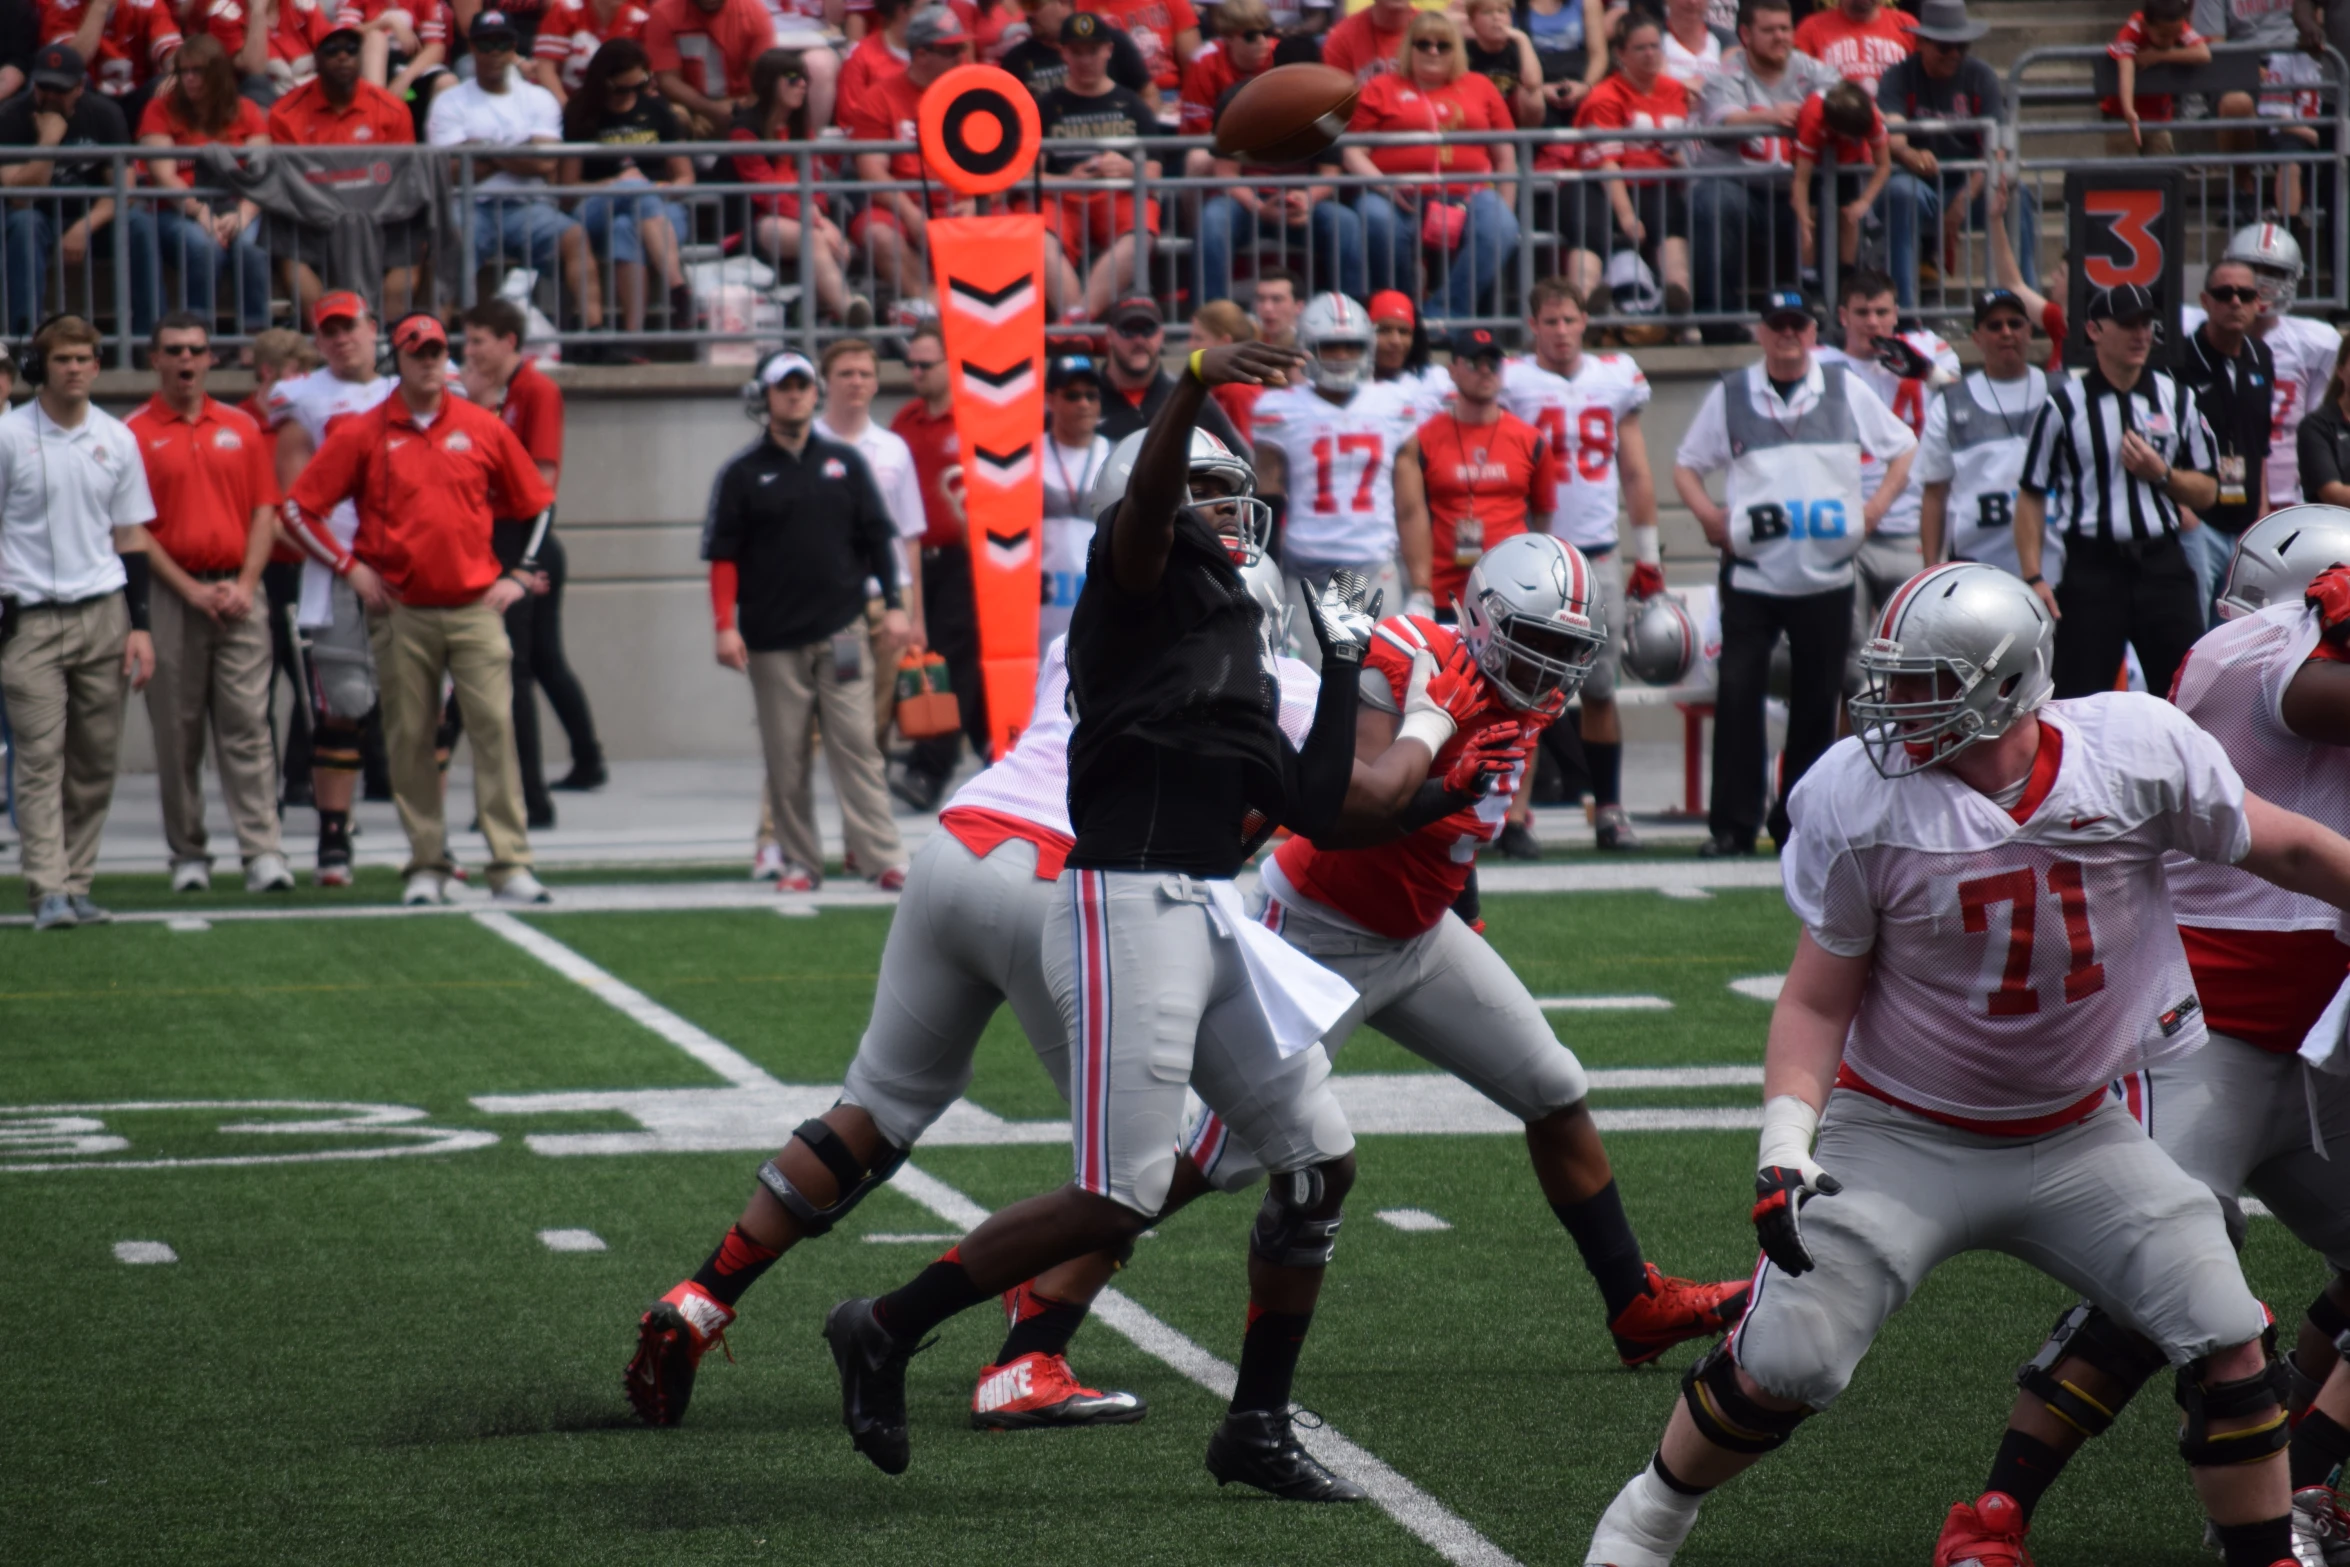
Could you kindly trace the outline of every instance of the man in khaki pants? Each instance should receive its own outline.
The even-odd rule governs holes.
[[[873,719],[874,658],[865,615],[868,582],[878,584],[885,607],[883,631],[902,643],[910,628],[898,595],[895,528],[863,459],[854,448],[815,433],[816,371],[803,356],[787,351],[771,355],[746,391],[746,410],[763,419],[768,438],[729,462],[714,486],[703,551],[709,563],[718,662],[751,677],[766,768],[768,803],[783,856],[782,891],[812,891],[822,879],[823,858],[814,816],[810,728],[818,713],[849,854],[887,892],[904,886],[906,857],[891,815]]]
[[[492,853],[487,875],[498,902],[540,905],[552,899],[532,873],[512,730],[511,654],[502,615],[523,594],[546,585],[502,570],[492,549],[493,505],[517,517],[545,512],[554,498],[524,446],[496,415],[445,391],[449,344],[440,320],[418,311],[393,324],[397,393],[370,410],[339,419],[287,498],[283,514],[289,533],[353,589],[368,611],[394,797],[411,848],[402,898],[408,904],[444,903],[450,872],[440,775],[433,751],[444,673],[452,679],[473,756],[477,810]],[[323,519],[345,497],[355,501],[359,529],[346,551]]]
[[[109,918],[89,897],[97,852],[114,785],[126,686],[142,687],[155,669],[148,629],[146,523],[155,516],[133,433],[87,400],[98,371],[98,333],[79,317],[56,317],[36,336],[25,367],[37,398],[0,418],[0,683],[12,728],[21,861],[36,929],[68,928]]]
[[[281,851],[269,703],[273,650],[260,583],[274,543],[273,514],[279,498],[271,457],[256,424],[245,414],[207,395],[205,387],[213,359],[206,322],[191,312],[175,312],[160,321],[151,342],[159,393],[125,422],[137,438],[158,518],[149,526],[151,570],[165,591],[153,594],[152,615],[159,669],[147,689],[174,892],[200,892],[211,886],[201,767],[207,724],[250,892],[288,892],[295,882]]]

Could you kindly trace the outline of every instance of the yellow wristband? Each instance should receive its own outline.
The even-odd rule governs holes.
[[[1189,356],[1189,372],[1193,379],[1204,385],[1206,384],[1202,372],[1202,364],[1206,349],[1195,349]]]

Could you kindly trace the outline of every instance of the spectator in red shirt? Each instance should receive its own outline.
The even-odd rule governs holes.
[[[1214,128],[1216,110],[1226,93],[1269,68],[1278,39],[1266,0],[1224,0],[1216,7],[1220,29],[1218,36],[1198,49],[1184,68],[1178,108],[1180,133],[1185,136],[1208,136]],[[1213,155],[1201,148],[1185,154],[1185,174],[1194,178],[1212,173]]]
[[[1368,280],[1372,291],[1397,289],[1422,298],[1418,275],[1423,248],[1449,256],[1442,290],[1430,286],[1424,294],[1449,317],[1473,316],[1519,243],[1519,227],[1511,204],[1488,182],[1466,181],[1438,186],[1402,184],[1363,188],[1354,196],[1368,254]],[[1513,112],[1488,77],[1469,71],[1458,27],[1445,12],[1420,12],[1407,23],[1395,73],[1373,78],[1362,90],[1349,129],[1357,133],[1453,133],[1515,130]],[[1342,144],[1344,167],[1353,174],[1514,175],[1517,151],[1508,143],[1445,142],[1431,145],[1366,148]]]
[[[552,900],[532,872],[511,723],[513,692],[503,613],[532,588],[500,565],[493,549],[493,493],[516,515],[537,515],[554,499],[525,447],[496,415],[446,391],[448,340],[439,320],[419,311],[392,327],[398,389],[377,407],[339,420],[288,496],[284,520],[304,547],[346,580],[368,609],[394,796],[411,846],[402,900],[410,904],[442,903],[451,874],[440,775],[433,752],[444,676],[452,678],[474,761],[477,812],[492,855],[488,875],[499,902],[541,904]],[[340,547],[324,519],[346,497],[358,506],[359,526],[350,550]]]
[[[971,57],[970,35],[959,16],[944,5],[927,5],[908,21],[905,34],[911,60],[897,76],[877,77],[855,103],[843,102],[844,124],[852,141],[915,141],[920,97],[930,84]],[[912,192],[881,192],[849,223],[849,238],[867,249],[875,272],[895,278],[900,300],[928,298],[931,292],[927,254],[927,217]],[[869,181],[917,181],[925,176],[919,153],[858,153],[855,158],[856,178]]]
[[[759,56],[775,46],[774,28],[763,0],[654,0],[643,41],[662,96],[688,115],[697,140],[723,137],[739,104],[752,102],[752,69]]]
[[[1124,32],[1140,52],[1153,84],[1164,94],[1176,93],[1186,69],[1201,49],[1199,18],[1190,0],[1079,0],[1077,10],[1098,14]]]
[[[1840,0],[1836,7],[1809,14],[1796,29],[1795,47],[1861,85],[1873,99],[1881,73],[1914,50],[1915,17],[1876,0]]]
[[[208,889],[210,865],[201,770],[208,726],[249,892],[288,892],[295,884],[281,849],[269,700],[272,656],[266,601],[256,599],[273,541],[278,487],[259,428],[250,417],[206,394],[213,357],[206,323],[193,313],[176,312],[159,322],[150,343],[159,391],[128,418],[158,511],[149,533],[148,560],[159,589],[151,594],[151,626],[159,665],[145,692],[155,740],[163,819],[176,892]]]
[[[560,98],[578,88],[597,49],[614,38],[642,42],[649,21],[650,11],[633,0],[557,0],[543,18],[533,46],[532,77]]]
[[[770,188],[750,197],[728,197],[728,232],[747,236],[749,252],[785,276],[795,275],[805,234],[799,160],[746,151],[729,157],[734,182]],[[736,109],[728,139],[748,143],[814,140],[809,81],[798,50],[768,50],[753,67],[753,104]],[[872,324],[870,297],[849,291],[844,271],[851,251],[847,238],[820,206],[814,214],[815,244],[811,265],[819,308],[830,318],[857,330]],[[819,159],[810,176],[818,190],[832,175],[838,159]]]
[[[1464,327],[1452,333],[1450,374],[1456,393],[1447,410],[1426,421],[1402,455],[1418,462],[1423,473],[1433,546],[1430,577],[1437,618],[1449,622],[1478,558],[1507,538],[1528,531],[1532,519],[1550,517],[1562,477],[1559,455],[1537,428],[1503,409],[1499,403],[1505,347],[1489,328]]]
[[[413,92],[419,115],[427,112],[432,95],[447,84],[445,67],[456,32],[450,7],[442,0],[342,0],[334,25],[359,29],[363,33],[362,73],[365,79],[405,102]]]
[[[182,36],[167,0],[41,0],[40,33],[42,43],[69,43],[87,64],[89,86],[121,104],[126,119],[135,124],[157,79],[182,44]]]
[[[269,84],[267,97],[275,100],[312,80],[316,75],[315,49],[334,29],[335,5],[329,0],[259,0],[270,7],[271,24],[266,35],[266,55],[262,67]]]
[[[1612,178],[1581,186],[1579,203],[1562,186],[1562,224],[1570,237],[1569,280],[1598,316],[1617,309],[1613,288],[1640,269],[1616,261],[1604,269],[1599,256],[1634,250],[1662,278],[1664,311],[1676,315],[1689,310],[1689,197],[1685,182]],[[1615,50],[1616,69],[1585,96],[1574,120],[1578,129],[1663,129],[1688,124],[1694,111],[1684,84],[1663,71],[1662,25],[1645,13],[1635,12],[1624,26]],[[1575,156],[1584,167],[1610,171],[1671,169],[1685,162],[1681,146],[1656,140],[1623,140],[1542,149],[1537,165],[1554,167]]]
[[[315,48],[316,76],[276,101],[265,127],[272,145],[298,147],[404,145],[416,141],[414,119],[409,106],[363,77],[363,35],[360,28],[337,26]],[[267,250],[287,262],[300,306],[300,319],[310,320],[322,291],[321,270],[327,266],[328,241],[325,231],[273,217],[267,220]],[[418,267],[430,250],[430,219],[422,216],[384,230],[384,298],[388,308],[405,308],[414,295]],[[312,177],[325,184],[369,179],[362,165],[316,172]]]
[[[912,375],[913,393],[888,426],[910,448],[927,524],[920,542],[922,624],[927,647],[947,660],[950,682],[974,756],[987,758],[989,744],[970,555],[962,503],[963,473],[942,335],[935,323],[918,328],[906,345],[905,362]],[[933,809],[959,763],[960,741],[952,734],[914,743],[904,774],[892,784],[894,793],[923,809]]]
[[[904,38],[914,12],[918,7],[914,0],[872,0],[868,10],[850,13],[852,23],[862,16],[871,21],[841,66],[832,121],[846,128],[857,106],[880,80],[904,73],[909,57]],[[812,123],[824,124],[811,115]]]
[[[133,330],[147,330],[161,312],[158,260],[176,275],[179,295],[171,304],[209,319],[216,308],[217,273],[225,260],[238,303],[238,331],[247,334],[269,325],[270,264],[261,244],[260,207],[249,199],[230,197],[216,205],[190,193],[192,168],[175,158],[154,158],[145,165],[153,184],[167,194],[151,202],[134,198],[130,215]],[[148,99],[138,130],[140,144],[154,147],[265,146],[270,143],[262,110],[238,91],[237,71],[219,38],[201,34],[182,47],[170,88]]]
[[[1322,42],[1322,62],[1354,74],[1361,83],[1375,76],[1399,69],[1398,58],[1404,46],[1405,30],[1415,14],[1413,0],[1374,0],[1370,6],[1344,18],[1329,29]]]
[[[2191,0],[2150,0],[2143,10],[2133,13],[2108,46],[2108,55],[2117,62],[2118,93],[2100,100],[2099,108],[2103,117],[2125,123],[2128,131],[2107,136],[2107,153],[2125,156],[2140,152],[2165,158],[2173,152],[2173,139],[2168,129],[2144,132],[2141,121],[2167,123],[2173,119],[2174,103],[2171,94],[2140,95],[2136,91],[2136,72],[2146,66],[2205,65],[2211,61],[2210,43],[2191,26]]]
[[[1837,167],[1839,263],[1848,268],[1856,262],[1861,223],[1891,175],[1889,133],[1882,115],[1858,81],[1849,78],[1808,100],[1799,115],[1794,135],[1794,172],[1791,199],[1797,221],[1801,266],[1808,271],[1818,265],[1814,172],[1832,141]],[[1859,191],[1851,200],[1841,199],[1849,189]],[[1870,170],[1864,178],[1859,171],[1864,163]]]

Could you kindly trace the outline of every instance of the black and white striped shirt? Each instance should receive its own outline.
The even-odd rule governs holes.
[[[2167,486],[2135,478],[2121,463],[2119,449],[2124,432],[2135,432],[2176,468],[2211,473],[2216,469],[2212,437],[2190,391],[2169,372],[2148,367],[2128,393],[2121,393],[2093,366],[2054,383],[2032,426],[2019,488],[2048,497],[2048,526],[2070,540],[2095,539],[2117,543],[2145,543],[2178,533],[2178,508],[2166,493]]]

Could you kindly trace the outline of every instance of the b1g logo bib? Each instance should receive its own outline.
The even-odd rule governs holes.
[[[1857,463],[1852,448],[1811,445],[1785,445],[1752,449],[1733,460],[1729,528],[1732,555],[1759,563],[1770,555],[1798,551],[1819,565],[1834,566],[1856,553],[1865,532]]]

